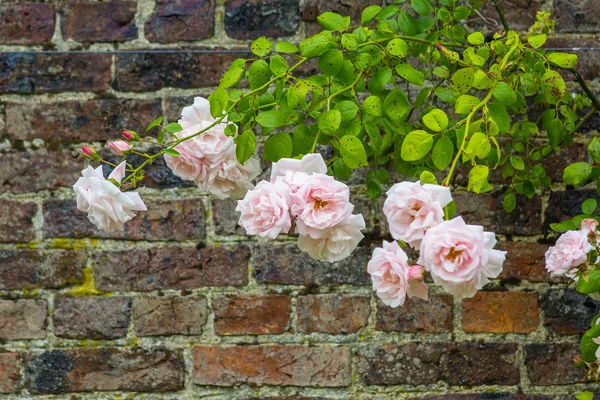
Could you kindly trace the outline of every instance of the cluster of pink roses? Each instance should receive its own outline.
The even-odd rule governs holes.
[[[549,248],[545,255],[546,263],[546,269],[554,276],[559,276],[564,275],[570,278],[579,279],[576,275],[578,268],[587,261],[588,253],[594,248],[590,241],[590,235],[595,232],[598,225],[597,221],[593,219],[584,219],[581,223],[580,229],[563,233],[556,242],[555,246]]]
[[[164,155],[167,166],[172,170],[174,174],[185,180],[193,181],[200,188],[203,193],[211,194],[216,197],[222,199],[230,197],[242,197],[252,185],[251,181],[260,174],[260,164],[258,158],[252,157],[243,165],[239,163],[236,157],[236,147],[233,137],[226,136],[225,129],[228,123],[219,123],[200,135],[184,141],[174,148],[181,154],[178,156]],[[182,111],[182,117],[178,122],[184,130],[175,134],[179,138],[190,136],[207,128],[216,121],[210,114],[210,106],[208,100],[201,97],[195,97],[193,106],[185,107]]]
[[[299,236],[298,245],[300,249],[316,259],[333,262],[343,259],[349,256],[363,237],[361,230],[365,228],[365,222],[362,214],[352,215],[354,207],[350,202],[348,186],[327,175],[327,168],[321,154],[307,154],[301,160],[285,158],[273,164],[270,181],[262,181],[239,202],[236,211],[240,212],[239,224],[246,229],[248,234],[255,235],[263,242],[274,239],[281,233],[289,233],[294,220]]]
[[[471,297],[491,280],[500,274],[505,257],[505,252],[493,249],[496,243],[495,233],[485,232],[481,226],[467,225],[460,216],[445,222],[443,208],[452,201],[449,188],[417,182],[401,182],[393,186],[387,193],[387,198],[384,204],[384,213],[388,221],[392,238],[405,242],[420,253],[418,260],[412,265],[408,263],[408,256],[397,243],[383,242],[383,248],[376,248],[368,265],[368,271],[372,279],[374,290],[385,304],[394,307],[404,304],[406,296],[427,299],[428,289],[424,282],[424,271],[429,272],[435,283],[441,285],[444,290],[459,298]]]

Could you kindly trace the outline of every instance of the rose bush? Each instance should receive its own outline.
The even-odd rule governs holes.
[[[552,184],[542,161],[571,143],[575,134],[599,108],[600,104],[576,69],[577,55],[547,51],[542,47],[555,28],[548,12],[540,12],[526,35],[511,30],[496,2],[503,28],[488,35],[468,29],[469,16],[477,13],[481,2],[410,0],[410,5],[401,0],[386,7],[368,6],[362,12],[360,25],[352,25],[350,18],[329,11],[317,17],[324,30],[296,44],[283,41],[274,44],[263,36],[251,44],[252,59],[235,59],[208,100],[198,97],[191,106],[184,108],[180,121],[167,123],[162,116],[150,123],[145,134],[123,131],[123,140],[110,143],[108,148],[125,160],[118,166],[100,158],[96,151],[86,146],[81,151],[86,158],[111,165],[116,168],[106,180],[100,169],[87,168],[75,186],[79,206],[100,229],[116,230],[145,207],[135,189],[144,176],[144,168],[162,156],[175,175],[192,182],[204,193],[220,198],[238,198],[239,224],[262,242],[296,232],[299,249],[316,259],[334,262],[349,256],[363,238],[364,217],[354,213],[349,187],[344,183],[355,169],[366,167],[366,193],[375,200],[390,183],[390,169],[405,178],[389,187],[383,209],[393,241],[376,248],[367,267],[376,293],[390,307],[402,306],[407,296],[427,299],[426,273],[446,291],[459,298],[471,297],[501,272],[506,253],[495,249],[496,236],[482,227],[468,224],[458,215],[450,192],[458,168],[467,179],[465,189],[477,193],[504,191],[503,206],[508,213],[516,210],[517,196],[531,198]],[[583,215],[551,225],[557,232],[566,232],[547,253],[547,268],[552,274],[570,276],[580,292],[600,295],[596,201],[590,199],[583,204]],[[564,184],[580,186],[600,181],[600,141],[594,137],[588,148],[594,163],[578,162],[564,169]],[[582,341],[582,358],[576,361],[598,379],[600,328],[595,319]],[[257,149],[261,145],[263,161],[272,162],[270,179],[253,184],[260,171]],[[561,73],[574,74],[584,93],[570,93]],[[130,154],[144,159],[135,166],[126,160]],[[140,150],[141,141],[155,146],[147,153]],[[318,71],[311,75],[303,66],[311,62]]]

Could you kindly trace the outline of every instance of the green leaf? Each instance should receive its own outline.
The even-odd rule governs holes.
[[[484,188],[488,185],[487,181],[489,173],[489,168],[484,165],[476,165],[470,170],[469,174],[469,178],[467,190],[477,193],[481,193]]]
[[[182,126],[178,123],[169,123],[165,128],[165,130],[169,133],[175,133],[183,131],[183,130]]]
[[[561,233],[571,230],[575,230],[578,228],[572,220],[567,220],[559,223],[551,223],[550,226],[552,230],[556,232]]]
[[[592,392],[583,392],[575,396],[577,400],[593,400],[594,396],[594,393]]]
[[[327,37],[321,34],[317,34],[306,39],[300,43],[300,49],[301,55],[307,58],[313,58],[317,57],[321,55],[330,48],[330,43]]]
[[[278,76],[283,74],[287,72],[288,68],[289,68],[287,62],[282,56],[278,55],[275,55],[271,57],[270,64],[270,69],[273,75]]]
[[[404,161],[416,161],[426,156],[433,146],[433,137],[425,131],[421,130],[416,130],[411,132],[407,135],[402,143],[401,150],[401,156]]]
[[[326,134],[331,135],[335,134],[341,123],[341,114],[339,110],[333,109],[322,114],[318,119],[318,126],[321,131]]]
[[[383,114],[381,101],[379,97],[375,96],[368,96],[363,103],[363,109],[369,114],[375,116],[382,116]]]
[[[456,101],[455,106],[455,112],[458,114],[466,114],[470,113],[475,106],[479,104],[480,100],[476,97],[469,95],[460,95]]]
[[[423,16],[415,21],[416,26],[417,30],[417,33],[424,33],[434,26],[436,21],[434,18],[427,16]]]
[[[351,175],[351,170],[342,159],[339,159],[335,160],[332,167],[333,175],[336,179],[345,181],[349,179]]]
[[[432,160],[436,168],[440,170],[444,170],[450,163],[454,154],[454,146],[451,140],[447,136],[442,136],[436,143],[433,148],[432,155]]]
[[[220,86],[225,88],[229,88],[237,85],[244,75],[245,70],[246,60],[245,59],[237,58],[231,65],[226,73],[221,77],[220,82]]]
[[[262,112],[256,116],[256,122],[260,125],[266,128],[275,128],[280,127],[286,125],[285,115],[282,111],[278,110],[269,110],[271,111]]]
[[[506,107],[498,103],[493,102],[488,104],[487,103],[487,107],[489,115],[497,125],[500,132],[506,133],[510,131],[510,117],[506,109]]]
[[[514,194],[510,193],[505,196],[503,200],[503,206],[504,210],[508,213],[511,213],[516,207],[516,198]]]
[[[576,66],[578,61],[578,56],[574,54],[560,53],[552,53],[548,55],[548,60],[553,63],[563,68],[572,68]]]
[[[248,71],[248,82],[251,89],[256,89],[266,84],[269,80],[271,75],[271,71],[266,61],[262,60],[256,60],[251,66]]]
[[[402,32],[408,36],[414,36],[417,30],[415,22],[412,16],[404,11],[400,11],[398,18],[398,27]]]
[[[163,120],[163,118],[164,117],[160,116],[153,121],[147,126],[146,131],[147,132],[154,128],[155,127],[160,126]]]
[[[476,132],[470,139],[466,148],[467,155],[473,159],[478,158],[483,159],[488,155],[491,150],[491,145],[488,136],[481,132]]]
[[[478,32],[475,32],[468,35],[467,40],[470,44],[475,45],[481,45],[485,43],[485,38],[482,33]]]
[[[176,150],[172,148],[166,148],[163,150],[164,154],[171,156],[177,157],[180,156],[180,153]]]
[[[577,290],[581,293],[589,294],[590,293],[594,293],[600,291],[600,269],[594,269],[587,271],[583,274],[580,277],[577,284]]]
[[[315,138],[309,127],[303,124],[299,124],[293,132],[293,153],[297,155],[301,155],[310,153]]]
[[[236,140],[236,156],[238,161],[243,164],[254,154],[256,147],[256,138],[254,132],[250,130],[245,130]]]
[[[548,123],[546,128],[548,136],[549,141],[552,146],[557,146],[561,144],[563,140],[563,126],[561,120],[557,118],[552,118]]]
[[[566,85],[563,79],[559,73],[553,70],[548,70],[543,76],[541,82],[541,89],[547,102],[550,104],[558,104],[566,91]]]
[[[600,325],[597,326],[587,331],[583,336],[581,340],[580,348],[581,354],[583,360],[588,362],[592,362],[597,360],[595,353],[600,346],[592,340],[600,335]]]
[[[448,77],[449,75],[449,69],[445,66],[436,66],[433,71],[433,74],[439,77],[444,79]]]
[[[342,121],[348,121],[353,120],[356,116],[358,112],[358,106],[352,100],[346,100],[339,103],[334,107],[340,112]]]
[[[392,77],[392,72],[390,68],[386,67],[381,67],[375,72],[369,81],[368,86],[370,92],[375,95],[379,94],[383,89],[385,85],[389,82]]]
[[[282,158],[291,158],[293,151],[293,144],[292,140],[287,132],[280,132],[268,138],[265,144],[264,148],[263,159],[267,161],[277,162]]]
[[[445,112],[439,109],[434,109],[422,117],[423,122],[426,127],[436,132],[440,132],[445,130],[448,126],[448,118]]]
[[[429,184],[438,185],[437,179],[436,178],[434,174],[429,171],[426,170],[421,173],[419,180],[422,184]]]
[[[363,10],[361,17],[361,25],[365,25],[372,21],[375,17],[381,11],[381,7],[376,5],[372,5],[367,7]]]
[[[432,10],[430,5],[428,1],[426,0],[411,0],[411,4],[416,13],[422,16],[425,16],[431,13]]]
[[[295,45],[291,43],[286,41],[283,41],[276,44],[275,50],[280,53],[295,53],[299,50],[298,49]]]
[[[354,136],[349,135],[343,136],[340,140],[340,151],[343,160],[347,166],[353,169],[361,167],[367,165],[367,158],[365,150],[361,140]]]
[[[392,40],[387,44],[386,49],[387,53],[393,56],[406,57],[408,53],[408,46],[406,42],[401,39],[397,38]]]
[[[396,88],[389,93],[386,97],[384,101],[383,108],[385,115],[396,125],[405,120],[408,115],[410,111],[410,104],[407,95],[401,90]]]
[[[523,159],[519,156],[515,155],[511,155],[510,158],[510,164],[517,170],[522,171],[526,168],[525,167]]]
[[[347,27],[344,17],[339,14],[332,12],[325,12],[320,15],[317,18],[318,21],[325,29],[333,31],[344,31]]]
[[[331,49],[333,50],[329,50],[320,56],[318,63],[319,68],[324,74],[329,76],[333,76],[338,74],[342,68],[344,60],[342,52],[336,49]]]
[[[536,49],[540,47],[546,42],[547,36],[546,34],[538,34],[534,35],[529,35],[527,38],[528,42],[532,47]]]
[[[225,135],[231,137],[232,137],[236,136],[237,132],[237,126],[234,124],[228,124],[224,130]]]
[[[517,98],[515,93],[513,89],[507,83],[503,82],[498,82],[495,89],[494,88],[493,97],[501,103],[505,105],[510,105],[516,102]]]
[[[582,212],[587,215],[589,216],[593,215],[597,208],[597,201],[594,199],[588,199],[583,202],[582,207]]]
[[[471,68],[463,68],[456,71],[453,75],[451,79],[453,85],[456,90],[461,94],[465,94],[470,90],[473,85],[474,79],[474,70]]]
[[[563,174],[563,180],[565,184],[570,185],[581,186],[585,184],[588,178],[592,171],[592,166],[585,162],[577,162],[566,167]]]
[[[358,41],[357,37],[353,34],[344,33],[342,36],[341,42],[344,49],[346,50],[353,51],[358,49]]]
[[[213,118],[218,118],[222,116],[227,106],[229,98],[227,91],[223,87],[219,86],[208,98],[210,106],[210,112]]]
[[[409,64],[398,64],[396,67],[396,71],[398,75],[405,79],[409,82],[416,85],[423,85],[425,77],[421,72],[417,70]]]
[[[592,158],[596,164],[600,164],[600,140],[597,139],[599,138],[594,137],[589,144],[588,149],[588,151]]]
[[[263,57],[269,54],[272,50],[273,46],[271,42],[263,36],[262,36],[257,39],[251,44],[250,49],[252,53],[260,57]]]

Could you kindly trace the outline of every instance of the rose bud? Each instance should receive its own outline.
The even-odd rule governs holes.
[[[136,132],[134,131],[127,130],[123,132],[123,136],[126,140],[131,141],[138,141],[139,139],[139,138]]]
[[[127,142],[120,140],[119,141],[111,142],[107,145],[116,155],[121,156],[122,156],[128,153],[131,149],[131,148]]]
[[[424,267],[423,267],[419,265],[414,265],[409,268],[408,273],[409,271],[409,278],[412,279],[416,280],[421,281],[424,279],[424,271],[425,271]]]
[[[86,146],[82,146],[81,151],[85,158],[92,160],[97,160],[100,158],[99,157],[96,151],[92,148]]]

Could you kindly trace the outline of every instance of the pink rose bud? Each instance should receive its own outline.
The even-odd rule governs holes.
[[[123,136],[126,140],[131,141],[138,141],[139,139],[139,138],[135,131],[131,131],[127,130],[123,132]]]
[[[122,156],[129,152],[131,148],[130,148],[129,144],[124,141],[119,140],[119,141],[112,142],[108,144],[108,147],[117,155]]]
[[[423,267],[419,265],[415,265],[411,267],[408,269],[410,279],[422,281],[424,277],[424,271],[425,271],[424,267]]]
[[[86,146],[82,146],[81,151],[85,158],[93,160],[99,159],[99,157],[96,151],[92,148]]]

